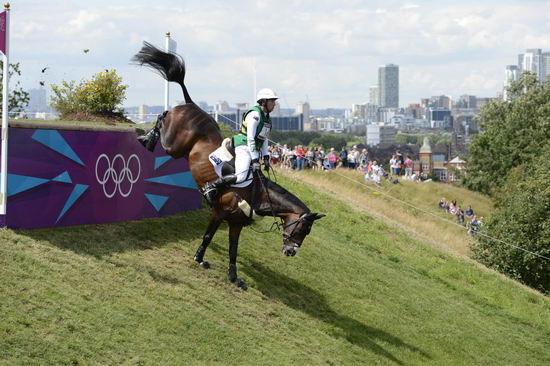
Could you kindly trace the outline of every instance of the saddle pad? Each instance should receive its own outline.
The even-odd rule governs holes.
[[[222,177],[222,170],[225,163],[229,163],[233,159],[233,155],[229,151],[226,144],[231,144],[231,138],[225,138],[222,143],[221,146],[209,155],[209,160],[212,164],[216,173],[220,177]],[[242,188],[248,186],[253,180],[246,180],[242,183],[232,184],[231,187]]]

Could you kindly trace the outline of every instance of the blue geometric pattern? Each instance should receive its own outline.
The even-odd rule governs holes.
[[[171,157],[169,156],[163,156],[161,157],[156,157],[155,160],[154,168],[155,170],[157,169],[171,159]]]
[[[74,161],[83,166],[85,165],[57,130],[42,130],[38,129],[32,136],[33,139],[39,142],[57,152]]]
[[[59,166],[63,166],[65,162],[61,162],[53,172],[56,176],[52,178],[45,178],[14,174],[8,174],[8,196],[12,196],[35,188],[49,182],[55,182],[71,185],[71,191],[57,217],[56,224],[68,214],[70,209],[79,202],[84,202],[80,199],[86,191],[91,187],[85,184],[78,184],[72,180],[77,176],[71,177],[68,171],[58,172]],[[31,134],[31,139],[57,153],[87,169],[84,163],[60,132],[56,130],[47,130],[37,129]],[[149,182],[190,189],[198,189],[190,171],[182,172],[181,172],[147,179],[142,176],[138,178]],[[171,197],[153,194],[144,193],[144,195],[157,212],[161,211]],[[154,158],[154,169],[155,171],[169,163],[172,157],[164,155]],[[56,186],[61,189],[63,186]]]
[[[61,212],[56,221],[56,224],[63,216],[72,206],[79,197],[86,191],[89,186],[81,184],[77,184],[74,188],[66,202]]]
[[[60,182],[65,183],[72,183],[72,181],[67,171],[64,172],[52,179],[52,181]]]
[[[170,197],[150,194],[145,194],[146,197],[156,210],[158,213],[168,199]]]
[[[169,185],[181,187],[195,189],[199,189],[193,178],[190,171],[187,172],[179,173],[152,178],[146,179],[147,181]]]
[[[33,188],[50,181],[49,179],[45,179],[41,178],[26,176],[14,174],[8,174],[8,197]]]

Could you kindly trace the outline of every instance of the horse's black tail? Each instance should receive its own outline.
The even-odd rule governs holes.
[[[174,53],[167,53],[157,48],[153,45],[145,41],[144,40],[142,49],[130,60],[142,66],[145,65],[151,68],[162,76],[165,80],[178,83],[182,88],[186,104],[187,103],[193,103],[189,94],[184,84],[185,72],[185,64],[183,59],[181,56]]]

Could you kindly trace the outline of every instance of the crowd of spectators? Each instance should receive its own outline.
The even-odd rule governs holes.
[[[468,209],[464,210],[458,205],[456,200],[447,201],[444,197],[443,199],[439,200],[438,207],[442,210],[446,211],[448,214],[452,215],[456,218],[456,222],[468,228],[468,232],[471,234],[477,233],[479,229],[483,224],[483,217],[478,218],[474,213],[474,211],[471,206],[468,206]],[[467,224],[465,221],[465,216],[469,218],[469,222]]]
[[[413,161],[410,155],[403,156],[398,149],[390,160],[388,165],[389,171],[388,173],[381,163],[370,158],[367,149],[359,149],[355,144],[351,149],[344,147],[339,151],[332,147],[326,150],[321,146],[313,147],[305,147],[301,145],[294,146],[293,148],[285,144],[284,146],[276,145],[270,146],[270,153],[273,165],[279,164],[283,167],[290,170],[303,170],[307,169],[320,170],[330,170],[338,168],[344,168],[358,171],[364,175],[365,180],[380,186],[380,178],[385,178],[394,183],[398,183],[399,178],[415,181],[422,181],[427,179],[427,177],[413,171]]]
[[[358,169],[362,165],[366,165],[368,152],[365,148],[360,152],[356,145],[349,151],[344,146],[339,152],[332,148],[325,150],[322,146],[314,147],[305,147],[301,145],[294,146],[293,148],[285,144],[284,146],[276,145],[270,146],[271,164],[281,164],[282,167],[293,170],[302,170],[306,169],[323,170],[329,170],[341,167],[352,169]]]

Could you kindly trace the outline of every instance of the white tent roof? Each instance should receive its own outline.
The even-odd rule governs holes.
[[[463,164],[467,163],[463,160],[461,160],[458,156],[456,157],[449,162],[451,164]]]

